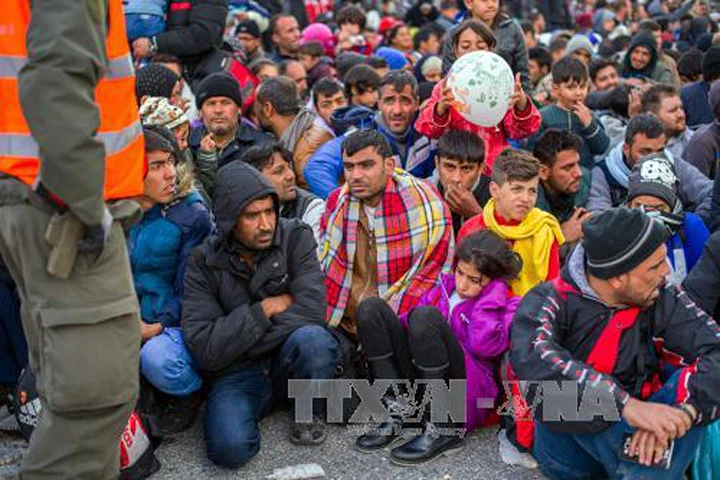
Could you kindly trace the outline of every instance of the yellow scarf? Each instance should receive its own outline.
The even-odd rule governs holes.
[[[483,210],[483,217],[486,228],[492,231],[505,239],[514,241],[512,249],[520,256],[523,262],[523,267],[517,278],[510,283],[512,291],[517,295],[522,296],[536,285],[546,280],[548,274],[550,254],[553,241],[557,238],[558,244],[563,244],[565,240],[558,220],[551,214],[536,208],[531,210],[519,226],[499,225],[494,214],[496,205],[494,199],[490,199]]]

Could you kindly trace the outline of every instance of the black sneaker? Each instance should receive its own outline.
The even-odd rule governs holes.
[[[190,428],[193,424],[203,402],[204,396],[201,391],[183,397],[169,396],[163,401],[158,416],[158,424],[160,431],[163,435],[170,435],[180,433]]]
[[[326,427],[325,422],[318,418],[316,418],[310,423],[291,422],[290,436],[289,438],[292,443],[299,445],[307,445],[309,446],[322,444],[326,439]]]
[[[434,424],[427,422],[423,431],[423,434],[416,437],[402,445],[393,449],[390,455],[390,459],[393,463],[404,466],[412,466],[421,464],[432,461],[442,455],[449,455],[464,449],[464,439],[459,435],[441,435]]]

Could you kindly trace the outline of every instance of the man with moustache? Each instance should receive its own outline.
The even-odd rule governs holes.
[[[706,425],[718,419],[720,412],[720,329],[715,321],[697,307],[683,290],[665,283],[670,268],[667,260],[667,228],[640,210],[620,208],[608,210],[583,224],[583,241],[572,253],[559,278],[537,286],[524,297],[513,321],[510,360],[519,381],[540,382],[546,387],[563,385],[562,393],[536,400],[534,427],[534,455],[544,473],[552,479],[581,478],[681,478],[693,459]],[[583,405],[578,418],[568,418],[567,411],[560,413],[561,404]],[[665,471],[658,463],[673,441],[672,459]],[[543,388],[544,397],[552,388]]]
[[[674,158],[682,158],[685,149],[693,136],[694,132],[687,127],[686,116],[679,93],[673,86],[665,84],[659,84],[652,87],[643,94],[641,105],[642,112],[652,113],[662,121],[667,141],[665,148],[672,154]]]
[[[533,151],[534,156],[540,161],[540,179],[536,207],[550,213],[560,221],[563,234],[567,243],[572,243],[580,239],[582,234],[581,227],[583,222],[590,218],[591,214],[584,208],[588,200],[590,187],[590,172],[580,165],[580,151],[582,147],[582,140],[572,133],[567,131],[550,129],[544,132],[538,140]]]
[[[385,136],[391,147],[396,166],[405,170],[418,178],[427,178],[434,172],[435,164],[436,142],[419,133],[414,126],[419,106],[419,87],[417,81],[411,72],[402,70],[392,71],[383,77],[378,90],[378,106],[379,112],[376,116],[378,131]]]
[[[427,290],[435,285],[440,273],[449,269],[453,258],[452,223],[450,211],[433,185],[395,168],[392,150],[386,138],[379,132],[368,129],[361,129],[346,135],[342,145],[342,157],[345,185],[330,194],[320,228],[323,241],[319,248],[320,264],[326,275],[328,310],[328,323],[342,332],[341,338],[357,342],[356,314],[360,303],[367,298],[378,297],[386,301],[400,317],[410,312]]]
[[[589,211],[598,212],[621,205],[627,199],[629,179],[633,166],[644,156],[666,151],[666,127],[658,117],[652,114],[645,113],[633,117],[628,124],[625,135],[625,141],[611,150],[606,157],[593,168],[591,186],[587,206]],[[694,166],[679,157],[668,153],[678,178],[678,189],[679,199],[685,211],[693,211],[705,219],[710,217],[713,183]]]
[[[297,186],[293,165],[292,153],[280,144],[276,142],[252,147],[246,151],[242,158],[243,161],[260,171],[268,182],[272,185],[278,196],[280,203],[280,218],[297,218],[311,227],[319,244],[322,240],[319,236],[319,224],[325,209],[325,202],[313,194]]]
[[[189,143],[193,153],[197,159],[200,155],[205,162],[215,160],[219,168],[240,157],[246,149],[254,145],[271,141],[270,137],[263,133],[254,129],[241,120],[242,99],[238,83],[230,74],[222,72],[210,75],[199,84],[196,91],[196,101],[197,107],[201,112],[202,126],[193,130],[190,135]]]
[[[218,233],[209,237],[191,253],[186,269],[181,325],[187,345],[208,389],[204,424],[207,455],[211,461],[224,467],[237,468],[256,455],[260,447],[258,422],[276,403],[288,400],[288,379],[329,379],[334,377],[337,359],[337,342],[325,325],[326,291],[316,253],[316,245],[311,228],[297,219],[280,219],[280,202],[277,194],[260,172],[241,161],[233,161],[219,171],[214,200],[214,209]],[[312,422],[291,422],[290,441],[302,445],[318,445],[325,440],[325,429],[320,410]]]

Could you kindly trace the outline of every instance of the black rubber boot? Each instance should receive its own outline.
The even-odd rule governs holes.
[[[430,422],[426,422],[423,429],[423,433],[410,440],[404,444],[391,450],[390,459],[395,464],[406,466],[413,466],[429,462],[443,455],[449,455],[453,453],[458,452],[464,448],[464,440],[462,436],[462,430],[454,428],[455,424],[442,424],[443,429],[448,428],[454,432],[441,432],[437,430],[441,426],[437,426]]]
[[[395,441],[401,437],[404,426],[403,417],[403,413],[406,409],[406,400],[400,396],[396,396],[400,393],[396,390],[394,393],[386,395],[382,401],[390,415],[388,419],[365,434],[358,437],[355,443],[355,447],[360,451],[367,453],[374,452],[392,445]]]
[[[435,424],[430,421],[430,406],[426,405],[424,410],[423,433],[413,438],[404,444],[393,449],[390,455],[390,460],[396,464],[406,466],[418,465],[429,462],[442,455],[447,455],[461,450],[464,446],[464,432],[462,423],[441,423]],[[436,380],[447,379],[449,364],[429,368],[416,364],[418,376],[426,380]],[[424,395],[428,385],[420,383],[418,391]]]

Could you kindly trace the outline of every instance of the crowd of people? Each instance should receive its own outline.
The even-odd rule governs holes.
[[[130,267],[142,317],[139,360],[143,389],[154,393],[151,409],[166,436],[188,429],[203,410],[207,458],[220,465],[238,469],[260,451],[259,419],[288,399],[288,379],[362,378],[399,381],[381,400],[391,414],[354,442],[360,452],[375,452],[393,445],[389,458],[399,465],[418,465],[465,447],[463,437],[478,427],[499,425],[499,455],[505,463],[540,469],[551,478],[681,478],[715,430],[706,428],[720,417],[720,308],[720,15],[707,0],[550,0],[542,2],[483,0],[304,0],[123,0],[127,37],[135,64],[135,93],[144,136],[144,190],[139,202],[144,215],[127,232]],[[478,51],[495,52],[514,72],[513,92],[504,118],[492,128],[475,125],[463,115],[446,78],[457,58]],[[466,418],[437,422],[425,417],[410,439],[396,445],[408,424],[398,412],[416,391],[402,388],[403,380],[466,380]],[[12,391],[28,356],[13,279],[0,268],[0,383],[4,392]],[[596,416],[567,420],[544,392],[521,384],[576,382],[576,395],[601,398]],[[290,440],[303,446],[325,441],[325,406],[316,402],[312,422],[291,421]],[[669,453],[673,454],[666,469],[657,468]],[[513,407],[498,418],[502,403]]]

